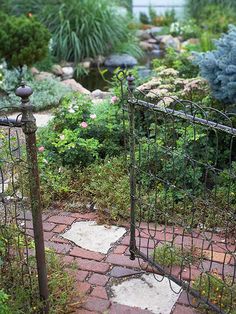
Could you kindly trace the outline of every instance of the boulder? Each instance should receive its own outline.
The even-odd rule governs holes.
[[[133,56],[126,54],[113,54],[109,56],[108,56],[105,61],[105,66],[108,67],[132,67],[138,64],[137,60]]]
[[[40,81],[48,79],[51,79],[55,77],[52,73],[46,72],[40,72],[40,73],[35,75],[35,80]]]
[[[104,64],[106,58],[103,56],[102,55],[98,55],[98,56],[94,58],[92,64],[95,65],[100,65]]]
[[[66,80],[72,78],[74,73],[74,68],[71,66],[65,66],[67,67],[62,67],[63,74],[62,75],[63,79]]]
[[[61,85],[62,84],[70,88],[74,91],[78,92],[82,94],[85,94],[90,95],[90,91],[85,88],[79,83],[77,82],[73,79],[69,79],[61,81]]]
[[[103,99],[111,96],[111,93],[102,91],[98,89],[97,89],[92,92],[91,93],[92,98]]]
[[[63,75],[63,71],[62,67],[58,64],[54,64],[51,69],[52,73],[56,75],[57,76],[62,76]]]
[[[138,30],[136,34],[137,37],[142,41],[144,41],[150,39],[151,37],[149,32],[145,30]]]
[[[149,34],[153,35],[154,36],[155,36],[160,33],[163,29],[163,27],[153,27],[148,30]]]
[[[39,74],[40,72],[36,67],[32,67],[31,66],[30,71],[33,76]]]
[[[176,38],[170,35],[163,35],[165,36],[160,36],[162,37],[160,43],[160,45],[161,49],[165,49],[170,47],[175,49],[176,51],[180,51],[181,47],[181,44],[178,38]]]
[[[141,48],[145,51],[151,51],[153,48],[153,44],[148,42],[149,41],[141,41],[139,44]]]
[[[164,51],[160,49],[154,49],[150,52],[151,56],[151,57],[158,58],[162,58],[164,55]]]

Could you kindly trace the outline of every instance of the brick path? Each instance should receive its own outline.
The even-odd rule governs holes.
[[[88,250],[78,247],[73,243],[59,236],[59,234],[70,228],[71,224],[77,221],[92,220],[96,220],[96,215],[93,213],[84,213],[86,214],[61,212],[59,214],[53,213],[43,215],[43,220],[45,243],[47,247],[54,248],[57,253],[61,255],[66,264],[74,263],[78,264],[77,279],[77,288],[79,293],[83,295],[83,304],[76,310],[75,314],[92,314],[96,313],[123,314],[146,314],[151,313],[150,311],[114,303],[109,300],[109,286],[113,279],[121,279],[130,276],[139,274],[143,272],[141,268],[151,270],[144,261],[136,259],[135,261],[130,261],[128,248],[129,240],[129,236],[128,231],[109,251],[106,255],[101,253],[88,251]],[[175,306],[172,311],[173,314],[195,314],[199,312],[189,306],[189,302],[186,293],[182,292]],[[29,213],[26,224],[28,234],[33,235],[31,216]],[[214,253],[215,264],[222,262],[222,258],[221,249]],[[192,279],[200,273],[196,268],[196,273],[192,272]],[[147,243],[144,236],[143,244],[144,250]],[[142,226],[145,235],[146,224]]]

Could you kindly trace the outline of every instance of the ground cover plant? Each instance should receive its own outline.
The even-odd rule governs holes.
[[[193,284],[193,288],[194,288],[200,292],[201,296],[208,298],[210,302],[220,307],[219,308],[227,313],[236,314],[236,287],[235,283],[231,283],[232,279],[229,277],[222,280],[221,276],[216,273],[212,273],[210,274],[204,274],[200,276],[195,280]],[[207,313],[214,313],[208,309],[207,306],[201,305],[202,310],[207,310]]]
[[[34,244],[30,237],[27,241],[25,236],[18,226],[11,224],[6,226],[1,225],[0,232],[0,275],[1,279],[0,286],[0,310],[5,310],[1,313],[11,314],[15,313],[19,314],[24,313],[38,313],[42,307],[42,303],[39,301],[38,292],[38,281],[36,269],[36,263],[35,256],[31,253],[27,258],[26,264],[26,250],[33,250]],[[50,313],[69,313],[71,309],[70,304],[72,304],[76,293],[74,289],[75,283],[73,276],[68,274],[63,263],[57,255],[51,250],[46,250],[46,255],[48,274],[48,280],[50,296]]]
[[[27,82],[27,84],[35,91],[31,97],[31,101],[34,107],[34,111],[39,111],[49,109],[55,107],[59,104],[61,98],[67,94],[71,92],[71,89],[61,84],[59,80],[55,78],[50,78],[43,80],[39,81],[35,80],[30,72],[24,66],[22,74]],[[13,106],[14,109],[20,105],[19,97],[15,97],[15,90],[19,85],[19,74],[17,69],[12,69],[10,70],[3,66],[2,73],[2,77],[0,83],[0,91],[1,95],[0,104],[0,108],[8,107],[8,110],[11,111]]]

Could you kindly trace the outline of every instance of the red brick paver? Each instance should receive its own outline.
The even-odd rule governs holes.
[[[115,303],[111,303],[109,299],[110,291],[110,284],[113,282],[129,276],[140,276],[145,271],[158,273],[157,270],[149,265],[140,258],[133,261],[130,260],[129,245],[130,239],[128,234],[114,244],[112,249],[107,254],[91,251],[77,246],[73,243],[60,236],[76,221],[93,220],[97,217],[95,213],[62,213],[58,216],[54,211],[49,214],[45,214],[43,226],[44,232],[45,246],[54,249],[63,258],[63,262],[68,265],[68,272],[72,273],[71,269],[69,265],[74,264],[73,275],[77,281],[76,287],[84,303],[82,305],[78,304],[78,309],[73,313],[82,314],[97,314],[101,313],[112,314],[152,314],[147,310],[135,307],[131,307]],[[217,269],[219,274],[232,275],[235,264],[235,260],[229,252],[230,249],[235,250],[235,244],[232,242],[226,247],[223,236],[217,234],[205,233],[205,239],[201,236],[201,231],[197,230],[187,233],[181,228],[167,227],[160,225],[141,223],[137,232],[137,243],[142,253],[152,256],[153,248],[173,239],[174,243],[178,246],[183,242],[185,247],[194,246],[204,249],[204,259],[200,263],[202,268],[206,271],[213,271]],[[200,313],[190,306],[192,298],[188,298],[186,293],[182,292],[176,304],[172,310],[171,314],[195,314]],[[193,280],[202,272],[194,264],[182,271],[180,266],[172,267],[171,274],[183,280]],[[28,213],[26,222],[27,234],[33,237],[31,214]],[[167,273],[170,271],[166,268]]]

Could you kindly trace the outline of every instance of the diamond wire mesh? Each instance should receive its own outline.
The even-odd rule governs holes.
[[[30,233],[32,237],[31,222],[31,213],[28,209],[30,209],[26,184],[27,170],[25,147],[25,138],[21,128],[16,128],[10,121],[4,111],[0,111],[0,115],[4,119],[4,123],[0,122],[0,289],[2,289],[14,299],[21,288],[22,297],[20,307],[22,310],[31,308],[33,300],[38,299],[38,290],[35,286],[35,280],[31,280],[37,276],[34,252],[34,241],[27,235]],[[21,117],[20,114],[15,121],[20,121]]]
[[[135,164],[131,165],[134,171],[132,180],[136,187],[131,193],[135,201],[135,219],[133,223],[135,227],[136,255],[140,257],[140,266],[156,274],[162,274],[162,279],[167,276],[173,290],[177,293],[183,288],[188,292],[188,299],[190,304],[195,307],[204,310],[203,304],[208,304],[212,311],[222,313],[234,313],[236,305],[236,244],[235,240],[236,212],[236,132],[232,125],[232,120],[224,114],[212,108],[203,108],[189,101],[181,101],[168,97],[159,98],[156,94],[156,101],[151,103],[141,92],[137,91],[128,98],[128,109],[130,116],[134,111],[134,129],[130,129],[130,144],[132,144],[132,135],[135,142],[134,153]],[[173,281],[179,285],[180,289],[173,288]],[[144,265],[142,258],[148,262]],[[161,278],[156,276],[157,280]]]

